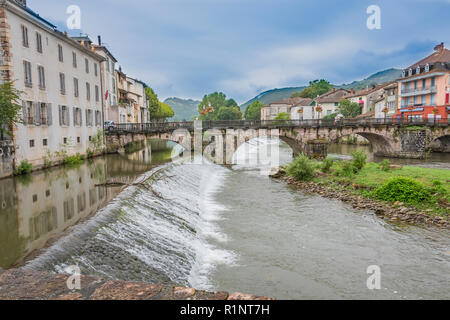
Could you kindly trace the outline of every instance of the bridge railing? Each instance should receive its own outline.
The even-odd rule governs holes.
[[[313,119],[307,120],[241,120],[219,121],[202,121],[202,130],[217,129],[260,129],[305,128],[333,128],[359,126],[372,126],[381,125],[404,126],[426,126],[430,127],[437,126],[444,127],[448,126],[450,122],[450,118],[438,119],[410,119],[388,118],[368,118],[364,119],[316,120]],[[108,127],[108,132],[123,133],[144,133],[151,132],[172,131],[176,129],[181,129],[194,130],[194,122],[157,122],[153,123],[135,123],[119,124],[114,127]]]

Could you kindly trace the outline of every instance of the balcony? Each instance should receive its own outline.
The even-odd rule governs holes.
[[[402,90],[401,95],[401,97],[410,97],[414,96],[430,94],[438,92],[435,86],[429,86],[431,87],[418,88],[414,88],[407,90]]]

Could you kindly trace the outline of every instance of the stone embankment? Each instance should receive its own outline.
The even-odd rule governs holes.
[[[137,283],[133,283],[122,281],[108,281],[101,278],[86,276],[81,276],[81,290],[69,290],[67,282],[70,276],[61,274],[52,274],[20,269],[14,269],[5,271],[0,269],[0,300],[274,300],[274,299],[239,293],[220,292],[214,293],[196,290],[191,288],[176,287],[172,287],[155,284]]]
[[[289,184],[307,193],[316,194],[327,198],[336,199],[352,205],[353,208],[363,210],[373,210],[377,216],[393,223],[403,223],[426,226],[436,226],[440,228],[450,229],[450,221],[442,217],[432,215],[424,211],[417,211],[416,209],[407,207],[404,203],[398,202],[393,205],[376,200],[357,195],[343,188],[337,190],[326,185],[322,185],[314,182],[302,182],[288,176],[282,171],[271,177],[273,178],[285,180]]]

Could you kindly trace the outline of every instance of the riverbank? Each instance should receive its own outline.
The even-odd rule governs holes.
[[[20,269],[14,269],[5,271],[0,268],[0,300],[275,300],[271,298],[261,297],[249,294],[221,292],[214,293],[210,292],[196,290],[192,288],[162,286],[164,285],[119,281],[107,281],[101,278],[80,275],[81,286],[81,290],[70,290],[67,285],[70,276],[62,274],[52,274]]]
[[[337,199],[350,204],[353,208],[373,210],[377,216],[393,223],[403,223],[427,226],[436,226],[442,228],[450,229],[450,205],[448,199],[450,192],[450,172],[446,170],[402,166],[394,166],[387,171],[382,170],[380,164],[369,163],[358,173],[346,177],[335,175],[339,168],[340,164],[335,162],[328,173],[324,173],[319,170],[321,162],[312,162],[316,169],[314,177],[309,181],[300,181],[288,175],[283,167],[279,173],[273,177],[282,179],[292,186],[296,187],[304,192],[318,194],[327,198]],[[376,198],[375,191],[391,179],[401,177],[412,178],[426,187],[431,189],[433,185],[440,185],[445,195],[436,198],[436,202],[405,203],[400,201],[384,201]]]

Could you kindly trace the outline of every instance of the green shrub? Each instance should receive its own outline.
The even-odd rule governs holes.
[[[411,178],[405,177],[396,177],[388,180],[385,184],[374,191],[375,196],[379,199],[387,201],[392,202],[400,201],[405,203],[418,204],[426,202],[428,203],[432,201],[432,194],[429,189],[417,181]]]
[[[365,167],[367,159],[367,155],[364,151],[360,150],[357,150],[353,152],[352,151],[351,155],[353,159],[352,164],[356,169],[358,173],[360,171]]]
[[[433,184],[430,190],[431,193],[434,194],[438,195],[438,197],[442,197],[443,198],[448,196],[448,192],[447,191],[444,187],[442,182],[440,181],[433,181]]]
[[[387,172],[390,171],[391,162],[388,160],[384,160],[379,164],[379,168],[383,171]]]
[[[313,179],[315,174],[315,167],[313,162],[305,155],[301,155],[294,159],[294,160],[287,168],[286,172],[291,176],[298,180],[303,181],[309,181]]]
[[[88,158],[92,158],[94,155],[94,151],[93,151],[90,149],[88,149],[87,152],[87,156]]]
[[[30,173],[31,173],[32,169],[32,164],[27,161],[29,160],[23,160],[20,164],[16,171],[15,170],[15,175],[26,175]]]
[[[349,177],[349,178],[353,177],[356,172],[357,174],[357,170],[353,164],[353,162],[351,161],[341,161],[338,169],[335,173],[336,176],[340,176]]]
[[[322,163],[320,168],[323,173],[328,173],[330,172],[332,167],[334,163],[334,160],[330,158],[326,158]]]
[[[73,166],[79,165],[83,163],[86,159],[86,157],[85,156],[78,153],[77,154],[72,156],[68,156],[64,157],[63,162],[64,165]]]

